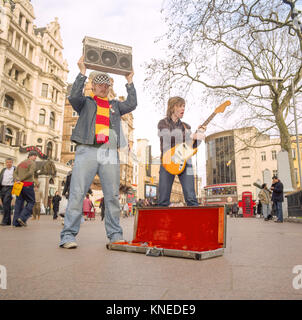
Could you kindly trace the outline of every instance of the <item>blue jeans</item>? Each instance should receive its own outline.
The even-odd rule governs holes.
[[[67,242],[74,242],[80,228],[84,198],[90,187],[97,173],[99,175],[105,202],[105,228],[108,239],[113,242],[118,240],[123,239],[123,232],[120,223],[119,191],[120,179],[120,167],[117,149],[110,149],[106,143],[98,147],[94,147],[86,145],[79,145],[76,150],[74,166],[72,172],[70,187],[70,192],[64,220],[64,227],[61,233],[61,237],[60,246]]]
[[[269,204],[266,204],[262,203],[262,210],[263,216],[266,220],[268,218],[269,212]]]
[[[32,184],[31,186],[23,187],[20,194],[16,199],[14,212],[13,223],[14,226],[20,226],[20,225],[17,221],[18,217],[19,218],[25,223],[32,214],[32,212],[35,202],[35,198],[34,187]],[[26,205],[24,208],[24,203],[26,200]]]
[[[187,206],[198,206],[198,202],[195,193],[194,178],[191,162],[188,162],[186,166],[184,171],[178,176],[183,190],[184,196]],[[159,206],[169,206],[170,202],[170,198],[172,187],[174,181],[175,175],[170,174],[169,172],[165,170],[161,164],[160,168],[159,185]]]
[[[282,203],[281,201],[274,201],[274,204],[276,212],[277,220],[283,222],[283,218]]]
[[[3,208],[3,215],[2,224],[11,225],[11,205],[12,197],[11,193],[12,189],[12,186],[2,186],[2,189],[0,186],[1,191],[0,191]]]

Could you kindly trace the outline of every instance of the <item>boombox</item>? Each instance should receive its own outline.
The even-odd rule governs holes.
[[[83,46],[84,62],[85,66],[89,69],[95,70],[122,75],[128,75],[132,70],[132,47],[89,37],[86,36],[83,40]]]

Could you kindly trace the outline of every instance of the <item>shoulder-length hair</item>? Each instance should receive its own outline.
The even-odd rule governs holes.
[[[169,118],[171,118],[171,116],[173,113],[175,108],[173,107],[178,106],[184,104],[185,104],[185,100],[183,98],[176,96],[177,97],[173,97],[169,98],[168,103],[168,105],[166,115]]]

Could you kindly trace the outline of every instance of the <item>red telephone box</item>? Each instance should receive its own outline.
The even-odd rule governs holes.
[[[252,199],[252,193],[247,191],[242,193],[242,207],[243,217],[253,217],[253,207],[255,203]]]

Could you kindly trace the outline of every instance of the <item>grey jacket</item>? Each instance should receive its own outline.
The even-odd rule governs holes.
[[[73,84],[70,95],[68,99],[74,110],[79,114],[79,118],[75,127],[72,133],[71,140],[79,144],[95,145],[95,126],[97,107],[95,100],[91,97],[83,95],[83,90],[87,77],[80,73]],[[117,148],[126,146],[126,141],[121,124],[121,116],[136,109],[137,103],[136,91],[132,82],[130,85],[126,84],[128,95],[126,100],[122,102],[115,100],[109,100],[109,102],[112,107],[110,110],[110,142],[112,137],[117,143]]]

